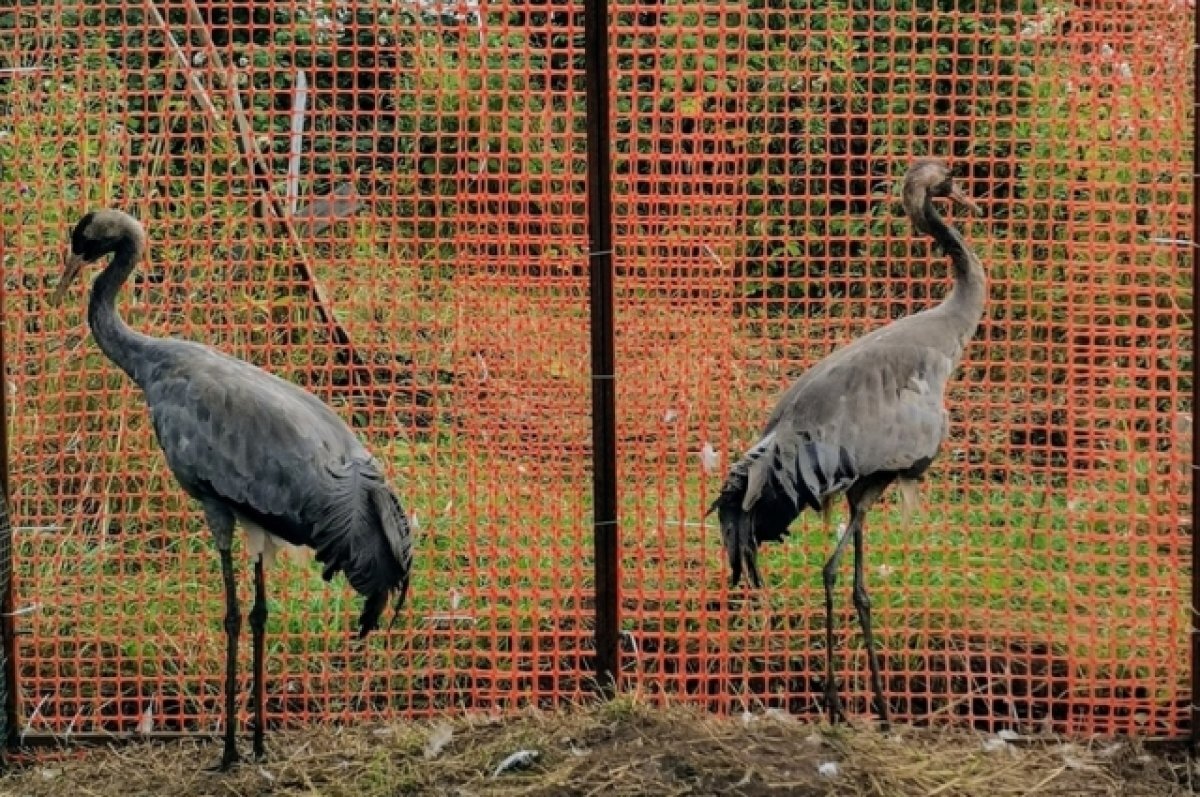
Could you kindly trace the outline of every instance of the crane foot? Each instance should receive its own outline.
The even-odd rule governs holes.
[[[842,709],[840,700],[838,696],[835,688],[827,688],[825,692],[825,706],[831,726],[841,722],[846,723],[847,719]]]
[[[227,772],[241,761],[241,759],[236,749],[226,748],[219,762],[204,769],[208,772],[221,773]]]

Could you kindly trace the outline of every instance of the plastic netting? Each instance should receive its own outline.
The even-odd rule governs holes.
[[[280,2],[23,0],[0,10],[0,182],[19,711],[27,733],[209,732],[220,725],[223,641],[219,565],[198,509],[176,486],[155,443],[141,395],[86,334],[84,287],[48,308],[71,226],[89,208],[118,206],[143,220],[152,244],[119,307],[137,330],[207,342],[308,388],[337,408],[376,455],[419,525],[414,590],[394,629],[354,642],[357,599],[341,579],[327,586],[311,560],[286,561],[269,574],[268,717],[275,724],[560,704],[587,695],[592,664],[591,449],[583,6],[576,2]],[[922,508],[906,522],[888,499],[868,519],[869,579],[891,708],[902,719],[1074,732],[1182,736],[1187,718],[1190,446],[1191,8],[1183,1],[1038,3],[1034,0],[622,1],[610,8],[624,688],[734,712],[772,707],[817,717],[823,673],[821,570],[836,530],[808,513],[761,560],[769,584],[755,600],[729,589],[715,519],[703,517],[728,466],[753,442],[777,394],[808,365],[860,333],[940,300],[950,284],[946,259],[902,217],[896,190],[913,157],[945,156],[984,215],[955,218],[991,275],[986,317],[949,392],[953,432],[925,483]],[[868,710],[863,649],[844,576],[837,623],[840,677],[854,712]]]

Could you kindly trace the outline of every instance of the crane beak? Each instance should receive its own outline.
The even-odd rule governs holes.
[[[982,215],[981,209],[958,185],[954,185],[950,191],[949,198],[957,204],[965,208],[975,215]]]
[[[74,254],[69,254],[66,259],[63,272],[55,292],[49,297],[48,302],[51,306],[58,306],[66,292],[80,274],[86,261],[82,255]]]

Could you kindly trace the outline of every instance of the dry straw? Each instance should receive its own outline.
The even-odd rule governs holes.
[[[1148,753],[1137,744],[1118,740],[1070,741],[1044,738],[1028,743],[951,728],[901,728],[885,736],[872,729],[806,725],[781,714],[753,714],[722,719],[680,706],[656,707],[624,698],[613,703],[551,713],[530,711],[505,718],[472,714],[433,722],[351,727],[320,726],[270,735],[270,760],[244,764],[226,777],[200,771],[214,755],[208,743],[133,744],[39,760],[0,780],[0,795],[170,795],[177,797],[260,794],[389,797],[396,795],[535,795],[560,797],[600,795],[838,795],[842,797],[921,797],[1108,795],[1159,797],[1192,794],[1193,768],[1185,758]],[[523,764],[497,773],[499,765],[511,756]],[[514,757],[521,750],[536,751],[536,756]]]

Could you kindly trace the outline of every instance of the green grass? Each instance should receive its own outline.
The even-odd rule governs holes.
[[[522,498],[517,463],[500,458],[469,463],[451,454],[435,459],[427,446],[398,444],[383,452],[394,470],[431,474],[426,482],[397,482],[421,520],[412,597],[390,640],[369,642],[366,658],[336,662],[349,653],[357,600],[341,580],[325,586],[313,565],[285,562],[272,574],[269,637],[273,670],[327,677],[330,666],[345,666],[343,686],[376,676],[406,680],[427,667],[461,670],[474,655],[500,655],[496,634],[553,629],[560,620],[579,615],[569,602],[590,591],[588,481],[544,481]],[[1107,520],[1097,526],[1056,492],[969,488],[935,492],[906,525],[889,505],[870,518],[868,573],[882,641],[895,652],[913,632],[1017,633],[1109,664],[1128,660],[1139,671],[1155,659],[1150,649],[1172,642],[1164,626],[1182,622],[1181,601],[1167,602],[1153,590],[1184,585],[1153,570],[1153,541]],[[44,607],[25,623],[35,633],[23,641],[25,665],[40,670],[55,662],[56,677],[85,684],[93,676],[219,682],[222,664],[221,601],[217,561],[198,513],[189,507],[187,517],[142,518],[114,534],[70,525],[63,533],[18,535],[19,593],[23,603],[36,601]],[[701,478],[685,475],[682,505],[671,482],[651,491],[627,491],[622,516],[626,580],[632,587],[627,631],[683,634],[707,598],[719,595],[726,575],[715,526],[699,527]],[[764,551],[769,610],[711,613],[701,627],[746,632],[768,615],[805,615],[810,626],[790,643],[809,646],[820,621],[820,570],[832,543],[818,517],[805,516],[786,545]],[[499,491],[507,509],[489,501],[441,508],[432,504],[442,496],[470,494],[472,487]],[[460,635],[446,651],[428,637],[432,617],[449,614],[472,619],[446,622]],[[839,596],[842,630],[850,633],[848,556]],[[466,472],[488,472],[487,484],[450,483]],[[89,657],[79,649],[90,644],[107,646],[105,656]],[[661,515],[685,518],[686,526],[655,519]],[[172,511],[186,508],[167,491]],[[243,599],[249,574],[243,567]]]

